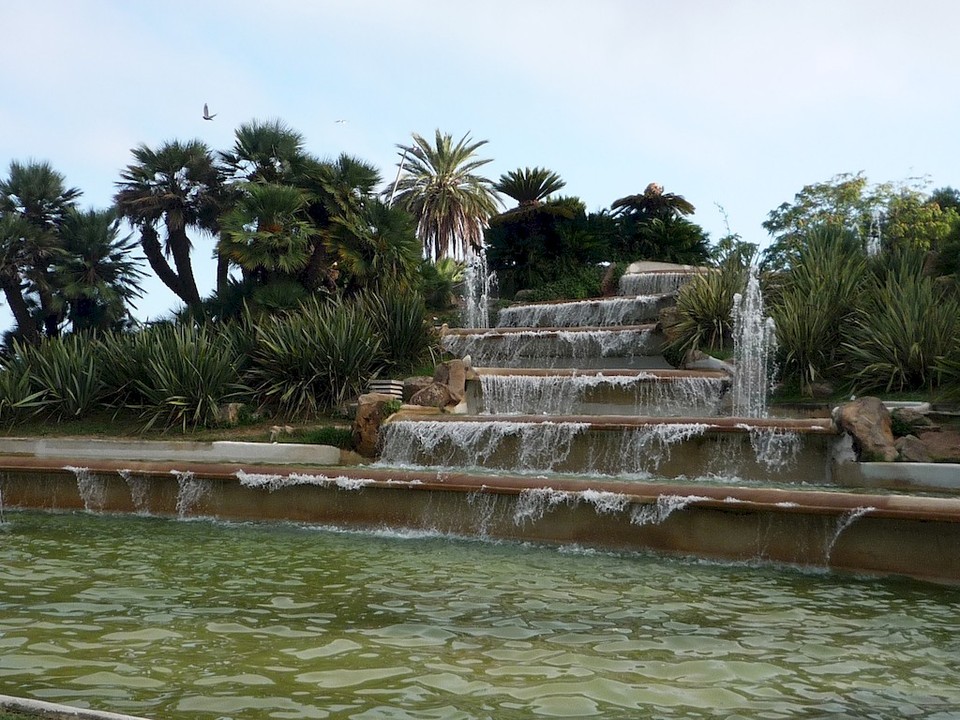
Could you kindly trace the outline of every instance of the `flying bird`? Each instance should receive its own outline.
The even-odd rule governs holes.
[[[213,120],[216,114],[210,114],[208,109],[208,105],[205,103],[203,107],[203,120]]]
[[[337,124],[343,124],[347,122],[345,119],[339,119],[334,122]]]

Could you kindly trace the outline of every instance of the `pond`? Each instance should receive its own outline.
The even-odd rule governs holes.
[[[397,532],[369,533],[279,523],[253,524],[73,513],[7,512],[0,530],[0,693],[163,719],[600,717],[605,718],[793,718],[798,717],[955,718],[960,699],[960,589],[897,579],[860,578],[771,566],[726,565],[670,559],[642,553],[612,553]]]

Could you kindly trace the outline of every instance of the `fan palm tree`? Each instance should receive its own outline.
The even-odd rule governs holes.
[[[120,216],[127,219],[140,230],[142,247],[151,266],[161,280],[191,309],[200,309],[200,298],[190,258],[192,243],[186,232],[190,228],[215,233],[219,231],[218,218],[225,201],[221,175],[207,146],[198,139],[183,143],[175,141],[165,143],[156,151],[143,144],[131,150],[135,161],[122,172],[115,199]],[[159,230],[161,226],[165,232],[165,242],[161,244]],[[173,258],[173,268],[167,261],[168,256]]]
[[[62,317],[62,306],[54,292],[52,281],[52,262],[60,253],[58,234],[65,217],[81,193],[79,189],[66,187],[64,176],[45,162],[23,163],[12,161],[7,179],[0,180],[0,214],[18,216],[27,224],[26,231],[20,233],[19,247],[10,247],[4,254],[8,262],[16,266],[20,280],[14,284],[12,276],[13,266],[9,264],[6,270],[10,278],[4,292],[19,293],[26,303],[22,289],[36,296],[43,328],[46,334],[52,337],[57,335]],[[13,226],[20,224],[15,222],[7,228],[5,243],[14,242]],[[30,327],[20,327],[27,338],[35,336]]]
[[[142,259],[133,255],[138,243],[131,235],[120,236],[120,222],[115,209],[99,210],[92,209],[84,212],[72,210],[66,216],[61,231],[61,237],[64,256],[55,266],[55,281],[61,294],[67,303],[67,317],[75,331],[98,329],[104,330],[120,327],[130,319],[129,307],[142,295],[140,283],[145,274],[139,267]]]
[[[304,139],[302,135],[279,120],[263,121],[254,120],[239,126],[235,132],[235,141],[232,150],[218,153],[228,176],[235,180],[272,182],[277,183],[295,183],[313,159],[304,149]]]
[[[19,213],[3,212],[0,215],[0,290],[2,290],[16,322],[16,332],[27,342],[32,344],[39,341],[40,335],[38,324],[32,313],[25,294],[26,286],[23,274],[35,257],[32,246],[35,230]]]
[[[434,145],[418,134],[413,134],[413,143],[408,146],[399,146],[409,158],[410,167],[397,183],[396,204],[408,210],[417,221],[417,233],[423,246],[425,256],[438,261],[442,257],[465,258],[470,252],[482,247],[483,229],[489,219],[499,208],[499,202],[490,181],[476,172],[491,160],[478,158],[475,152],[488,141],[472,142],[468,134],[455,143],[450,135],[436,130]]]

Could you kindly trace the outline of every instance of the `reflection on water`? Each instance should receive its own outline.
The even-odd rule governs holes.
[[[615,555],[392,533],[363,535],[287,525],[226,525],[200,521],[8,512],[0,543],[0,693],[162,718],[505,718],[518,717],[689,718],[899,717],[951,718],[960,706],[960,590],[896,580],[860,580],[829,575],[665,560],[644,555]]]

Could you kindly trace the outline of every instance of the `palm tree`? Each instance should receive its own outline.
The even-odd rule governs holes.
[[[213,233],[218,233],[218,218],[225,202],[221,175],[207,146],[198,140],[182,143],[178,141],[167,142],[155,151],[143,144],[132,150],[135,161],[122,172],[115,199],[120,216],[127,219],[140,230],[142,247],[151,266],[161,280],[191,309],[200,309],[200,299],[190,257],[192,244],[186,230],[192,228]],[[161,225],[165,231],[165,240],[162,246],[158,229]],[[173,268],[166,260],[172,256]]]
[[[477,170],[491,160],[476,158],[476,151],[488,141],[471,142],[468,133],[455,144],[451,135],[436,130],[434,145],[417,134],[413,134],[413,143],[408,146],[399,146],[410,159],[410,167],[397,183],[396,203],[410,212],[417,221],[417,233],[423,245],[425,256],[435,260],[445,257],[464,258],[472,251],[482,247],[483,227],[500,206],[490,180],[477,174]]]
[[[138,242],[130,235],[120,236],[120,222],[115,209],[99,210],[90,209],[84,212],[72,210],[66,215],[61,231],[61,238],[64,256],[55,266],[55,279],[59,292],[67,303],[67,314],[74,331],[98,329],[104,330],[121,327],[130,320],[129,306],[142,295],[140,283],[145,274],[139,267],[142,258],[132,256]]]
[[[624,197],[612,202],[611,209],[618,215],[627,215],[638,221],[642,221],[657,218],[663,219],[694,214],[695,207],[682,196],[671,193],[664,193],[662,186],[656,183],[650,183],[645,189],[643,193]]]
[[[520,169],[503,174],[494,186],[495,190],[508,196],[517,201],[519,207],[534,206],[540,205],[549,195],[562,189],[566,184],[558,174],[544,168],[537,167]]]
[[[20,247],[7,247],[3,253],[7,264],[5,271],[8,277],[4,290],[7,295],[19,294],[25,305],[24,285],[27,293],[35,295],[39,303],[39,311],[45,333],[50,337],[57,336],[62,318],[62,307],[53,290],[52,277],[52,263],[60,253],[58,235],[65,217],[81,193],[79,189],[66,187],[64,177],[47,162],[21,163],[13,160],[10,165],[9,176],[0,182],[0,214],[18,216],[27,224],[25,229],[21,224],[19,240],[10,232],[19,224],[12,220],[6,231],[5,243],[16,242]],[[28,338],[35,337],[32,328],[20,325],[21,332]],[[15,282],[13,278],[14,266],[20,279]],[[22,303],[14,299],[19,308],[15,311],[22,313]]]
[[[296,183],[312,160],[311,156],[304,151],[304,136],[279,120],[265,121],[255,120],[241,125],[235,132],[235,142],[232,150],[218,153],[228,175],[235,180]]]

